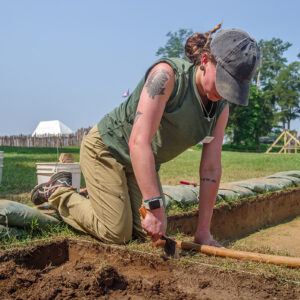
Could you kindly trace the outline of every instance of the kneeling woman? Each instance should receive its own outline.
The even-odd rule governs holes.
[[[255,41],[246,32],[236,29],[223,30],[212,36],[219,26],[204,34],[194,34],[187,41],[185,47],[186,55],[190,61],[178,58],[163,58],[150,67],[130,97],[93,127],[83,141],[80,152],[80,164],[85,179],[89,197],[85,198],[70,187],[71,179],[69,173],[57,173],[49,183],[37,186],[32,193],[32,200],[37,204],[48,200],[52,207],[58,210],[64,221],[77,229],[90,234],[107,243],[125,243],[134,237],[145,238],[144,230],[156,241],[165,233],[166,225],[164,198],[158,174],[160,164],[169,161],[191,146],[203,141],[203,146],[200,169],[199,219],[194,241],[202,244],[219,246],[210,233],[210,223],[221,176],[221,151],[224,133],[229,113],[227,101],[247,106],[250,81],[254,74],[259,60],[259,50]],[[146,218],[141,222],[139,210],[143,202],[147,209]]]

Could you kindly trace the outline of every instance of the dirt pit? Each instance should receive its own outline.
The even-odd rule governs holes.
[[[274,253],[278,253],[281,255],[288,255],[296,257],[300,257],[300,217],[298,217],[293,219],[274,226],[269,227],[261,230],[250,235],[235,242],[235,246],[241,246],[249,250],[256,249],[266,249]]]
[[[11,250],[0,253],[0,289],[1,299],[137,299],[259,299],[300,299],[300,291],[299,286],[280,281],[275,278],[266,278],[256,275],[198,265],[185,264],[181,261],[168,260],[157,256],[129,251],[123,248],[106,246],[102,244],[70,240],[63,240],[19,250]]]

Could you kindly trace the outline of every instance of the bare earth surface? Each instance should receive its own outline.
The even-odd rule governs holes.
[[[46,244],[42,244],[29,248],[18,250],[9,250],[0,252],[0,289],[1,299],[132,299],[269,299],[300,299],[300,290],[299,286],[280,281],[274,277],[266,278],[262,276],[236,272],[229,270],[211,268],[204,266],[186,264],[136,252],[130,252],[123,248],[111,247],[96,243],[70,240],[63,240]]]
[[[287,222],[261,230],[260,231],[250,235],[245,238],[241,239],[234,244],[238,246],[239,245],[250,249],[253,248],[266,248],[273,252],[278,252],[292,256],[300,257],[300,217],[299,217]]]

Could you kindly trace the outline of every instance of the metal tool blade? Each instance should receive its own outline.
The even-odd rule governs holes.
[[[165,235],[164,235],[160,238],[166,241],[164,248],[165,252],[167,255],[172,257],[176,259],[178,259],[179,258],[177,242],[174,240],[170,238]]]

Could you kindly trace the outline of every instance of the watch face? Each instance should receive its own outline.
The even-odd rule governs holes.
[[[149,209],[152,210],[156,209],[161,207],[160,202],[159,200],[154,200],[156,201],[151,201],[147,204],[149,204]]]

